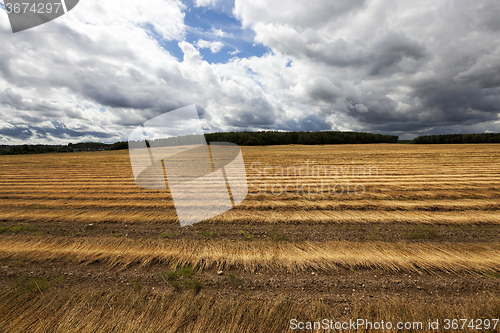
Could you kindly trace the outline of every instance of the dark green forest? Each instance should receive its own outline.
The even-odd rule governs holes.
[[[0,155],[9,155],[28,154],[51,153],[62,153],[82,151],[90,151],[109,150],[112,145],[110,144],[90,142],[84,143],[78,143],[76,144],[70,143],[67,145],[14,145],[10,146],[4,145],[0,145]]]
[[[273,145],[301,144],[305,145],[326,144],[358,144],[381,143],[397,143],[398,136],[387,135],[359,132],[344,132],[323,131],[319,132],[239,132],[213,133],[205,135],[207,142],[230,142],[244,146]]]
[[[481,133],[477,134],[458,134],[436,135],[419,136],[413,140],[413,144],[453,144],[476,143],[500,143],[500,133]]]

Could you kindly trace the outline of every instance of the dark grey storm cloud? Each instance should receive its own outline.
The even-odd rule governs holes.
[[[15,126],[11,128],[4,128],[0,129],[0,136],[2,136],[25,140],[28,139],[49,139],[49,141],[56,139],[77,139],[82,137],[82,134],[99,139],[107,139],[113,137],[113,134],[85,129],[76,130],[67,128],[61,124],[53,123],[54,127],[52,128],[48,127],[30,126],[25,127],[21,126],[22,127]]]
[[[494,14],[499,12],[500,3],[494,1],[462,2],[445,1],[440,3],[427,2],[415,5],[398,2],[382,4],[369,1],[349,15],[351,22],[323,19],[318,15],[314,30],[303,26],[299,20],[291,20],[286,23],[278,24],[272,22],[273,14],[265,14],[263,18],[244,13],[240,14],[246,22],[252,22],[257,34],[256,39],[271,47],[275,53],[292,58],[297,77],[310,76],[295,87],[304,87],[310,105],[321,105],[318,115],[327,114],[349,121],[351,128],[373,131],[381,131],[413,136],[420,132],[441,130],[447,126],[467,132],[494,128],[499,131],[500,45],[497,20],[493,20]],[[319,74],[323,80],[321,84],[311,83]],[[326,78],[332,83],[324,84]]]
[[[331,122],[322,117],[318,117],[318,116],[314,114],[310,114],[302,117],[298,119],[289,119],[284,122],[280,124],[280,128],[287,131],[320,131],[331,130],[333,125]]]
[[[333,41],[329,41],[323,40],[316,32],[311,32],[295,35],[290,35],[288,39],[278,35],[271,35],[264,42],[272,48],[276,52],[282,53],[302,60],[306,59],[316,63],[321,63],[333,67],[349,67],[355,69],[364,69],[364,74],[369,76],[383,74],[387,74],[391,69],[400,70],[399,68],[393,68],[406,58],[417,61],[425,57],[426,53],[425,45],[414,40],[401,32],[389,31],[385,31],[378,36],[370,43],[359,40],[354,41],[350,43],[341,38]]]
[[[225,115],[224,117],[228,125],[236,128],[255,127],[269,127],[275,124],[276,120],[276,115],[273,107],[263,98],[256,98],[248,100],[242,100],[241,107]]]

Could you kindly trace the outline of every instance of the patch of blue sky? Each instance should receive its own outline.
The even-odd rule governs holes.
[[[231,11],[215,9],[204,7],[196,7],[192,5],[186,8],[184,22],[188,26],[186,40],[195,45],[200,39],[209,42],[221,42],[225,45],[219,51],[215,53],[209,48],[200,48],[200,53],[205,61],[212,63],[224,63],[235,57],[250,57],[255,56],[260,57],[269,52],[271,50],[259,43],[254,42],[255,33],[249,29],[243,29],[240,21],[232,16]]]
[[[203,59],[210,63],[225,63],[235,57],[246,58],[254,56],[260,57],[269,52],[270,49],[259,43],[254,42],[255,33],[249,29],[243,29],[240,21],[233,17],[231,8],[224,7],[220,8],[196,7],[193,1],[188,0],[186,4],[184,22],[186,26],[186,33],[183,39],[198,48]],[[157,33],[151,24],[144,24],[143,27],[151,37],[155,39],[159,44],[163,48],[180,61],[183,59],[183,53],[178,44],[180,40],[164,40],[161,35]],[[201,40],[206,41],[206,44],[218,42],[224,44],[221,48],[200,47],[197,42]]]

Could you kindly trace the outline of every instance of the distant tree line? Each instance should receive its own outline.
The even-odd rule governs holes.
[[[70,143],[67,145],[22,145],[8,146],[4,145],[0,146],[0,155],[10,155],[29,154],[52,153],[68,152],[87,151],[91,151],[108,150],[111,145],[103,143],[85,142],[87,143],[78,143],[76,144]]]
[[[357,144],[380,143],[398,143],[398,136],[376,134],[360,132],[284,132],[226,132],[205,134],[203,138],[201,135],[190,135],[147,141],[147,144],[153,146],[168,146],[198,144],[205,142],[230,142],[242,146],[286,145],[295,144],[311,145],[320,144]],[[113,145],[110,149],[127,149],[127,142],[120,142]],[[139,143],[134,141],[131,146],[134,146]]]
[[[341,132],[335,131],[313,132],[286,132],[269,131],[265,132],[226,132],[205,134],[206,142],[230,142],[242,146],[281,145],[300,144],[304,145],[327,144],[367,144],[374,143],[441,144],[480,143],[500,143],[500,133],[460,134],[434,135],[420,136],[412,140],[398,140],[398,136],[359,132]],[[90,142],[64,145],[18,145],[14,146],[0,145],[0,155],[34,154],[45,153],[91,151],[116,150],[129,149],[129,143],[125,141],[110,144]],[[177,137],[149,142],[147,144],[164,145],[172,145],[192,143],[200,143],[200,135],[189,135],[187,136]]]
[[[109,147],[109,150],[119,150],[128,149],[128,142],[124,141],[126,142],[117,142],[113,144]]]
[[[452,144],[475,143],[500,143],[500,133],[481,133],[477,134],[458,134],[436,135],[432,135],[420,136],[414,139],[412,143],[419,144]]]
[[[344,132],[332,131],[310,132],[284,132],[268,131],[266,132],[237,132],[213,133],[205,135],[207,142],[229,142],[243,146],[276,145],[302,144],[304,145],[327,144],[358,144],[381,143],[397,143],[398,136],[387,135],[359,132]]]

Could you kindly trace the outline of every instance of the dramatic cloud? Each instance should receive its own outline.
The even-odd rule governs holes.
[[[482,0],[478,2],[434,1],[407,2],[380,0],[331,1],[323,0],[277,2],[269,0],[197,0],[194,4],[173,0],[153,0],[148,2],[87,0],[63,17],[28,31],[11,34],[6,13],[0,8],[0,37],[2,44],[0,51],[0,143],[71,142],[94,140],[111,142],[126,138],[131,129],[156,115],[190,104],[197,104],[206,131],[249,130],[351,130],[380,132],[410,138],[420,134],[500,131],[500,22],[500,3],[495,0]]]

